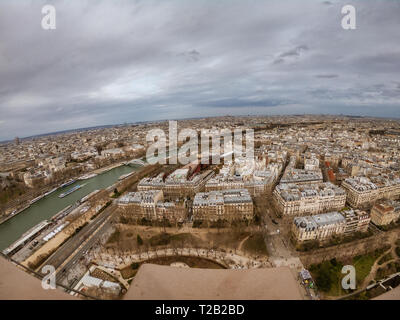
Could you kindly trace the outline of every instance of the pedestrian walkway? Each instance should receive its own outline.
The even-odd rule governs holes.
[[[263,268],[268,268],[272,266],[268,259],[253,259],[236,253],[229,253],[217,250],[193,248],[170,248],[166,249],[162,249],[139,253],[121,253],[111,254],[108,252],[102,252],[97,255],[94,262],[109,268],[122,269],[130,265],[135,262],[140,262],[163,256],[190,256],[206,258],[217,262],[231,269]]]

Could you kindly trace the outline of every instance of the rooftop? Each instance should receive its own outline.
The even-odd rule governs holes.
[[[400,214],[400,201],[391,200],[387,199],[384,199],[377,202],[374,207],[380,211],[386,213],[394,211],[395,212],[399,212]]]
[[[293,223],[299,228],[306,229],[306,231],[312,231],[316,229],[321,228],[327,225],[346,223],[346,220],[343,215],[337,212],[330,212],[328,213],[320,214],[312,216],[295,217]]]
[[[193,204],[194,206],[199,205],[210,205],[214,204],[235,203],[248,202],[252,202],[251,197],[247,189],[230,189],[226,190],[215,191],[205,192],[201,192],[197,193],[194,199]]]
[[[394,175],[376,175],[378,176],[364,177],[353,177],[345,179],[344,183],[348,185],[353,189],[357,191],[365,191],[374,190],[388,186],[392,186],[400,184],[400,178]]]
[[[148,191],[144,191],[130,192],[120,198],[118,201],[121,204],[135,203],[150,202],[154,202],[154,199],[161,190],[146,190]]]
[[[322,183],[323,177],[322,172],[320,169],[316,170],[311,170],[299,169],[291,168],[288,170],[286,170],[284,175],[282,176],[281,183],[291,183],[298,182],[317,181],[321,181]]]
[[[330,197],[342,195],[345,195],[345,190],[329,182],[321,183],[310,183],[299,185],[292,183],[280,183],[276,188],[276,190],[281,196],[285,201],[295,201],[303,199],[321,197]]]

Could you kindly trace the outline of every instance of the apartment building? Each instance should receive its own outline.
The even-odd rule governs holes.
[[[283,215],[291,215],[316,214],[329,211],[341,210],[344,206],[346,201],[346,194],[343,188],[336,186],[329,182],[321,183],[295,184],[293,183],[280,183],[275,189],[273,193],[273,200],[278,211]]]
[[[234,163],[225,164],[218,174],[207,182],[205,185],[205,192],[220,190],[233,189],[247,189],[251,195],[256,196],[264,193],[270,190],[273,186],[283,168],[283,163],[272,162],[267,164],[269,158],[265,157],[261,159],[253,161],[240,161],[236,159]]]
[[[49,177],[48,173],[45,171],[38,171],[36,172],[28,172],[23,175],[24,182],[28,187],[32,188],[42,186],[46,184]]]
[[[250,195],[247,189],[231,189],[229,190],[225,190],[205,192],[197,193],[193,202],[193,220],[210,221],[225,220],[229,221],[240,220],[251,220],[253,217],[253,203]]]
[[[165,179],[165,185],[163,189],[164,193],[169,196],[175,197],[188,196],[194,196],[197,192],[202,191],[207,181],[214,176],[214,172],[211,170],[207,170],[191,176],[189,174],[189,168],[185,168],[181,169],[177,169]]]
[[[346,229],[346,220],[344,216],[338,212],[328,212],[330,213],[321,214],[310,216],[306,216],[298,217],[294,218],[292,226],[292,232],[296,240],[300,242],[310,240],[324,240],[330,238],[335,235],[339,235],[344,233]]]
[[[308,171],[318,171],[319,169],[319,161],[313,154],[313,156],[309,158],[305,158],[304,161],[304,169]]]
[[[180,203],[168,202],[164,202],[164,196],[162,190],[148,190],[146,191],[131,192],[121,197],[118,201],[119,210],[122,216],[139,220],[144,218],[148,220],[157,221],[162,221],[164,218],[172,222],[183,222],[186,217],[186,211],[184,205]]]
[[[340,161],[342,157],[342,154],[340,153],[336,153],[326,152],[324,155],[324,161],[328,161],[332,166],[338,166]]]
[[[369,229],[368,228],[371,218],[370,214],[369,214],[365,211],[364,211],[357,209],[345,209],[339,212],[344,216],[344,217],[346,221],[346,229],[345,227],[344,235],[349,235],[355,232],[365,232]]]
[[[356,177],[348,178],[343,181],[342,186],[346,191],[347,195],[347,201],[351,206],[356,207],[360,207],[371,204],[379,199],[386,198],[392,198],[400,195],[400,177],[379,175],[380,176],[366,177]]]
[[[158,190],[159,190],[163,189],[164,185],[165,185],[164,180],[165,173],[161,173],[154,177],[146,177],[141,180],[138,185],[138,191]]]
[[[165,196],[169,196],[178,198],[184,196],[194,196],[197,192],[202,191],[206,182],[214,176],[214,172],[212,170],[208,170],[190,175],[190,168],[183,168],[176,170],[167,177],[165,179],[165,175],[166,174],[162,173],[157,176],[153,178],[144,178],[139,182],[138,187],[138,191],[155,190],[162,190]]]
[[[387,199],[383,199],[374,204],[371,210],[371,218],[372,222],[376,225],[387,225],[398,220],[400,217],[400,201],[389,200]]]
[[[295,168],[297,157],[291,155],[290,160],[280,181],[280,183],[288,183],[305,184],[313,182],[318,183],[323,182],[323,176],[322,172],[319,168],[319,163],[318,159],[313,158],[309,159],[305,159],[305,169],[301,169]]]
[[[232,176],[225,176],[219,175],[209,180],[205,185],[205,192],[220,190],[239,189],[244,188],[248,190],[251,195],[256,196],[266,192],[272,188],[274,181],[276,181],[277,175],[275,170],[265,170],[261,171],[255,171],[250,179],[245,179],[241,176],[234,175]]]

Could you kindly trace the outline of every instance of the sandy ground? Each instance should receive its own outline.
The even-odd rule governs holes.
[[[41,284],[40,280],[22,270],[19,269],[19,267],[0,257],[0,300],[7,299],[5,300],[20,299],[38,300],[73,299],[78,299],[71,296],[58,289],[44,289]]]
[[[25,266],[29,267],[29,263],[34,263],[38,258],[41,254],[46,254],[52,251],[60,246],[69,236],[70,235],[68,235],[62,231],[61,230],[54,238],[50,240],[46,243],[39,249],[35,252],[27,259],[22,263]]]
[[[269,300],[280,300],[284,299],[293,300],[302,300],[303,298],[298,281],[294,278],[292,273],[288,267],[261,269],[235,270],[180,268],[150,264],[144,264],[139,270],[132,283],[124,299],[128,300],[132,299],[136,300],[145,299],[165,300],[176,299],[191,300],[195,299],[199,300],[222,299]]]

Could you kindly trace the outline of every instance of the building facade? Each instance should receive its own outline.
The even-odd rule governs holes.
[[[157,190],[162,190],[165,196],[175,197],[178,198],[186,196],[194,196],[198,192],[203,190],[205,185],[207,181],[213,177],[214,172],[210,170],[205,171],[191,176],[189,170],[190,169],[178,169],[165,178],[164,172],[153,178],[144,178],[139,182],[138,187],[138,191]]]
[[[247,189],[252,196],[257,196],[270,191],[282,170],[284,165],[280,162],[268,162],[268,157],[265,156],[260,159],[242,161],[237,159],[233,162],[224,165],[218,174],[207,182],[205,186],[205,192],[232,189]]]
[[[356,209],[345,209],[347,210],[342,210],[340,213],[345,217],[346,221],[346,228],[344,232],[345,235],[350,235],[355,232],[365,232],[369,229],[368,228],[371,218],[370,214],[369,214],[365,211],[360,210]]]
[[[146,191],[130,192],[119,199],[118,205],[121,215],[127,218],[137,220],[145,219],[151,221],[162,221],[165,219],[173,223],[182,222],[186,219],[186,208],[182,203],[166,202],[163,201],[164,198],[162,190],[148,190]]]
[[[400,178],[396,177],[383,176],[379,176],[369,177],[356,177],[348,178],[343,181],[342,186],[346,191],[347,195],[347,201],[351,206],[356,207],[360,207],[367,206],[373,204],[376,200],[384,198],[392,198],[396,197],[400,195]]]
[[[335,235],[339,235],[344,233],[346,229],[346,220],[343,215],[337,212],[330,212],[328,213],[315,215],[313,216],[308,216],[298,217],[294,218],[292,226],[292,232],[296,240],[300,242],[310,240],[324,240],[330,238]]]
[[[319,183],[323,182],[323,175],[321,169],[319,169],[319,162],[316,158],[309,159],[305,159],[305,169],[299,169],[295,167],[297,160],[297,156],[291,155],[289,162],[281,179],[279,183],[288,183],[303,184],[307,184],[312,182]]]
[[[379,201],[372,207],[371,212],[371,219],[374,224],[380,226],[389,224],[396,221],[400,218],[400,201],[396,201],[384,199]]]
[[[224,220],[228,221],[241,220],[245,220],[250,221],[253,217],[253,203],[250,195],[247,189],[232,189],[228,190],[214,191],[197,193],[193,202],[193,220],[198,221],[213,221]]]
[[[326,240],[334,236],[348,236],[357,232],[366,232],[371,218],[369,214],[364,211],[349,209],[338,212],[332,212],[310,216],[295,217],[292,226],[292,233],[297,241],[319,240],[321,241]]]
[[[283,215],[292,215],[315,214],[330,211],[340,210],[344,207],[346,200],[346,193],[343,189],[329,182],[324,183],[293,184],[287,183],[279,184],[275,189],[273,193],[273,200],[278,211]]]

